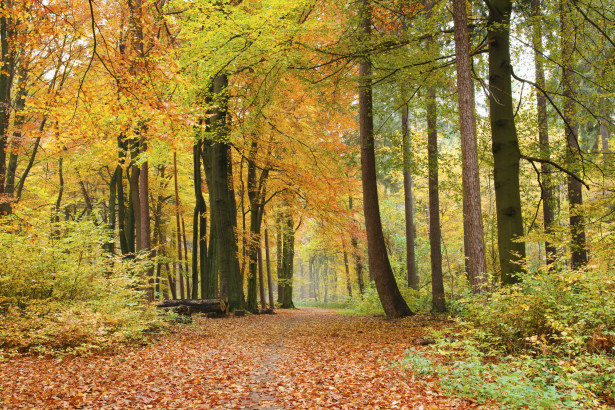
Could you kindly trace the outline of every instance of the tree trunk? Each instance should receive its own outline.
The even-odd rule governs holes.
[[[525,243],[515,241],[523,235],[523,226],[519,179],[519,169],[520,153],[514,117],[511,84],[510,29],[510,15],[512,8],[512,0],[485,0],[486,5],[489,9],[488,28],[489,72],[489,100],[492,141],[492,148],[494,159],[494,181],[496,200],[499,257],[502,283],[507,284],[517,283],[519,279],[515,274],[523,269],[520,265],[525,259]]]
[[[427,92],[427,112],[428,146],[428,160],[429,176],[428,180],[429,192],[429,233],[431,262],[432,296],[432,307],[435,312],[445,312],[445,301],[442,266],[441,237],[440,217],[439,210],[438,145],[437,121],[436,95],[434,86],[429,86]]]
[[[371,64],[368,55],[363,55],[359,64],[359,113],[361,148],[361,161],[364,211],[368,245],[368,253],[370,272],[373,276],[380,299],[387,317],[392,318],[407,316],[412,314],[398,288],[388,257],[383,234],[379,209],[375,162],[372,104],[372,89]],[[369,0],[360,0],[360,26],[361,40],[366,48],[371,36],[371,8]]]
[[[273,292],[273,284],[271,270],[270,256],[269,247],[269,243],[268,230],[266,227],[264,234],[265,240],[265,244],[266,266],[267,270],[268,292],[270,310],[275,308]]]
[[[416,262],[415,249],[414,210],[412,186],[413,185],[411,167],[412,169],[412,155],[411,138],[408,121],[409,121],[409,109],[407,101],[402,108],[401,123],[402,121],[402,142],[403,164],[404,199],[405,213],[406,257],[407,279],[407,286],[419,291],[419,281]]]
[[[140,243],[141,247],[137,250],[145,252],[149,256],[151,248],[151,239],[149,205],[149,180],[148,161],[144,161],[141,165],[139,177],[139,185],[140,227]],[[146,290],[146,296],[147,300],[152,301],[154,297],[153,280],[153,267],[147,269],[148,283]],[[147,149],[147,145],[144,140],[142,144],[142,152],[146,153]]]
[[[542,18],[540,0],[532,0],[531,5],[534,19],[533,26],[533,35],[534,55],[536,78],[536,85],[543,90],[546,90],[545,76],[542,58]],[[552,226],[555,218],[554,213],[554,206],[555,204],[553,195],[552,172],[551,166],[546,163],[541,163],[541,195],[543,203],[543,214],[545,234],[551,235],[553,232]],[[550,145],[548,131],[548,123],[546,97],[539,91],[537,91],[537,109],[539,141],[542,159],[550,160]],[[549,240],[545,240],[545,253],[547,265],[551,266],[556,260],[557,249]]]
[[[13,49],[12,38],[13,36],[12,23],[7,16],[2,16],[0,19],[0,49],[2,68],[0,71],[0,215],[10,213],[11,209],[10,204],[3,194],[5,193],[5,189],[7,166],[7,153],[8,133],[10,117],[11,95],[11,90],[14,76],[15,66],[15,54]]]
[[[346,249],[346,247],[344,244],[343,257],[345,270],[346,278],[346,287],[348,294],[349,297],[352,298],[352,287],[350,273],[349,267],[348,256]]]
[[[581,169],[579,157],[580,149],[578,141],[578,129],[574,85],[574,63],[575,37],[574,28],[571,22],[571,5],[570,0],[560,0],[560,15],[562,50],[562,80],[564,103],[563,113],[565,124],[565,132],[567,143],[566,163],[571,166],[573,172],[580,173]],[[582,183],[569,175],[567,179],[570,217],[569,221],[571,233],[571,268],[576,269],[581,268],[587,264],[588,259],[584,221],[580,209],[582,205]]]
[[[281,308],[286,309],[294,308],[293,297],[293,281],[294,259],[294,244],[295,238],[294,225],[292,215],[287,206],[283,211],[283,243],[282,266],[284,280],[278,283],[278,285],[281,289]]]
[[[466,4],[465,0],[454,0],[455,50],[456,54],[459,117],[462,153],[462,178],[464,195],[463,199],[464,223],[464,247],[467,251],[466,270],[474,293],[479,293],[485,290],[487,282],[486,275],[486,260],[483,227],[476,136],[474,110],[474,90],[471,75],[471,67]]]
[[[213,121],[213,129],[216,136],[219,140],[214,143],[214,156],[212,166],[215,201],[215,212],[219,260],[219,268],[221,281],[227,285],[226,292],[223,296],[228,297],[230,309],[242,309],[244,305],[243,285],[240,276],[237,254],[237,244],[233,227],[237,224],[233,219],[236,211],[234,204],[234,198],[231,198],[231,188],[232,180],[228,179],[231,174],[229,167],[232,165],[229,160],[229,146],[224,137],[227,135],[227,107],[228,81],[226,75],[220,73],[214,80],[214,92],[218,103]]]

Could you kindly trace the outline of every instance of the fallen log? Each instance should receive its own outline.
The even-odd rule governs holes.
[[[163,300],[155,306],[158,308],[167,311],[171,310],[183,315],[190,315],[194,313],[198,313],[222,315],[227,314],[227,305],[225,301],[221,299],[205,299],[201,300],[197,299],[182,299],[178,300]]]

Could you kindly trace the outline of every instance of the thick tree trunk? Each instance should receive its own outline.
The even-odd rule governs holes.
[[[580,151],[578,140],[577,109],[575,100],[574,83],[574,63],[575,37],[574,28],[571,22],[571,5],[570,0],[560,0],[560,14],[562,53],[562,80],[564,103],[564,109],[565,133],[567,141],[567,164],[572,167],[573,172],[580,173],[581,169],[579,157]],[[569,208],[570,215],[569,220],[571,235],[571,268],[580,269],[588,263],[588,257],[583,216],[580,211],[583,202],[582,197],[582,183],[569,175],[567,179]]]
[[[361,148],[361,161],[364,211],[368,245],[368,253],[370,272],[373,276],[380,299],[387,317],[394,318],[406,316],[412,313],[402,296],[398,288],[388,257],[383,234],[378,201],[373,128],[371,63],[368,56],[364,55],[359,64],[359,113]],[[371,9],[369,0],[362,0],[359,5],[360,9],[360,27],[361,39],[366,48],[371,36]]]
[[[483,227],[476,136],[474,110],[474,90],[471,75],[470,47],[467,26],[467,13],[465,0],[454,0],[454,10],[453,14],[455,30],[455,41],[460,130],[461,134],[462,160],[462,178],[464,194],[463,200],[464,224],[464,248],[467,252],[466,269],[474,293],[484,292],[486,285],[486,262]]]
[[[403,163],[404,198],[405,214],[406,257],[407,279],[408,286],[418,291],[419,287],[419,281],[416,262],[415,249],[414,212],[414,205],[412,187],[413,183],[411,170],[412,166],[412,151],[411,136],[409,128],[409,107],[406,102],[402,108],[401,123],[402,121],[402,141]]]
[[[274,300],[273,283],[271,271],[270,255],[269,248],[269,243],[268,230],[266,227],[264,234],[265,240],[265,246],[266,264],[267,272],[268,290],[269,306],[271,310],[275,308]]]
[[[542,41],[542,17],[540,0],[532,0],[531,5],[534,19],[533,26],[533,33],[534,55],[536,78],[536,85],[543,90],[546,89],[544,69],[542,59],[542,52],[543,48]],[[543,203],[543,214],[545,234],[553,234],[554,212],[555,200],[553,196],[552,170],[550,165],[546,163],[541,163],[541,195]],[[537,109],[539,141],[542,159],[550,160],[550,145],[548,131],[548,123],[546,97],[539,91],[537,91]],[[552,265],[557,259],[556,255],[557,251],[556,247],[547,240],[545,240],[545,253],[547,265]]]
[[[226,75],[218,74],[214,80],[214,93],[218,102],[213,122],[213,130],[218,140],[213,144],[214,156],[212,166],[215,201],[214,211],[215,213],[219,260],[219,270],[222,283],[226,285],[224,297],[228,297],[230,310],[244,308],[244,301],[243,286],[240,276],[237,254],[237,244],[233,227],[237,224],[233,219],[235,215],[234,198],[231,198],[231,186],[232,182],[229,178],[231,164],[229,160],[229,147],[225,139],[227,132],[227,91],[228,81]]]
[[[428,161],[429,175],[428,179],[429,193],[429,233],[431,262],[432,296],[432,309],[437,312],[445,312],[445,301],[442,266],[441,235],[439,204],[439,180],[438,173],[439,169],[438,158],[437,110],[436,105],[436,95],[434,87],[430,86],[427,91],[427,107],[428,153]]]
[[[489,100],[492,141],[492,148],[494,159],[494,181],[496,200],[499,257],[502,283],[511,284],[519,281],[515,273],[524,269],[519,265],[525,261],[525,243],[515,241],[523,235],[523,225],[519,179],[519,169],[520,153],[514,117],[511,83],[510,32],[510,14],[512,10],[512,0],[485,0],[486,5],[489,9],[488,29],[489,59]]]

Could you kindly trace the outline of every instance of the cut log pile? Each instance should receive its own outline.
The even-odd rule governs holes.
[[[156,307],[165,311],[173,311],[179,314],[189,316],[195,313],[202,313],[208,315],[217,315],[221,316],[226,314],[228,310],[227,303],[221,299],[181,299],[179,300],[164,300],[157,304]]]

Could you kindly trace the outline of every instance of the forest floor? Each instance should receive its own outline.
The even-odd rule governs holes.
[[[434,379],[417,377],[399,366],[405,352],[412,347],[421,350],[414,340],[425,336],[427,328],[442,327],[442,321],[423,316],[392,320],[382,318],[341,315],[332,310],[311,308],[278,311],[276,315],[255,315],[217,319],[197,318],[192,325],[178,325],[175,331],[155,339],[147,346],[126,348],[122,351],[85,357],[42,358],[34,357],[11,358],[0,363],[0,408],[68,408],[125,409],[129,408],[200,409],[274,409],[321,408],[360,409],[370,408],[393,409],[420,409],[475,408],[477,404],[441,394]]]

